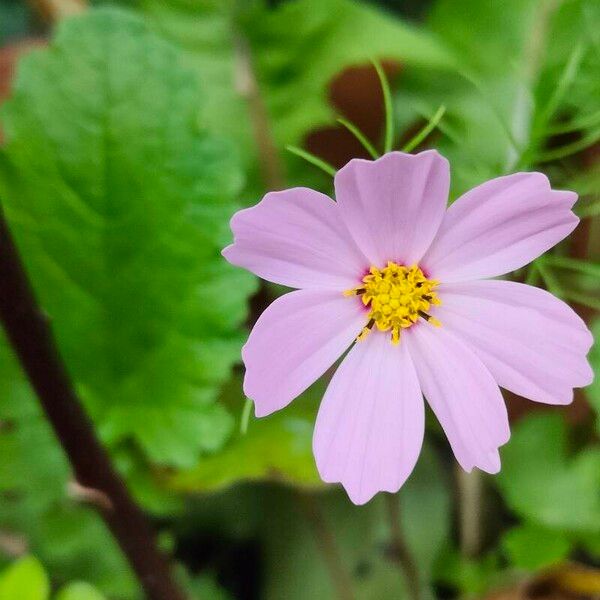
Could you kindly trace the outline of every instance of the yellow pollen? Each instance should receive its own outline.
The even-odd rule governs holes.
[[[385,268],[371,267],[369,272],[363,279],[363,285],[344,292],[345,296],[359,295],[364,305],[369,307],[368,322],[357,337],[358,342],[364,340],[374,325],[381,331],[391,331],[391,340],[394,345],[399,343],[401,330],[410,327],[422,318],[437,327],[441,326],[440,320],[428,314],[430,306],[442,304],[434,290],[439,285],[439,281],[427,279],[420,268],[415,265],[407,267],[390,261]]]

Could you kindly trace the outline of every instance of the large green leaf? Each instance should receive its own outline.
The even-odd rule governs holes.
[[[48,50],[36,51],[22,61],[11,100],[5,106],[2,122],[8,142],[0,157],[0,194],[41,303],[50,317],[65,361],[105,440],[113,444],[132,438],[156,462],[191,465],[200,453],[218,450],[230,433],[232,421],[222,406],[215,403],[217,391],[237,359],[242,336],[238,329],[245,316],[245,299],[255,286],[252,277],[230,268],[218,255],[227,238],[227,222],[242,182],[234,147],[208,132],[201,109],[204,94],[194,73],[184,67],[179,51],[156,35],[136,15],[117,9],[98,9],[62,24]]]
[[[587,447],[573,457],[568,456],[566,426],[560,415],[547,413],[531,416],[514,426],[511,442],[502,449],[503,469],[495,480],[500,488],[506,501],[515,512],[531,522],[547,528],[560,530],[576,534],[600,534],[600,448]]]
[[[265,418],[257,419],[252,418],[246,433],[237,430],[219,453],[202,458],[193,469],[180,471],[169,480],[170,486],[179,491],[194,492],[214,491],[242,480],[271,480],[304,486],[322,486],[315,466],[312,451],[312,434],[318,405],[325,388],[321,383],[314,385],[285,409]],[[235,412],[241,414],[243,399],[239,396],[242,384],[241,378],[235,377],[223,391],[223,400]]]
[[[525,524],[511,529],[504,534],[502,541],[502,545],[508,556],[511,563],[517,567],[533,571],[547,568],[566,559],[571,549],[572,544],[567,535],[563,532],[545,528],[534,524]]]
[[[293,178],[296,161],[282,152],[286,144],[301,144],[307,132],[333,120],[334,113],[328,102],[328,85],[335,75],[351,65],[366,63],[373,58],[384,58],[425,69],[449,69],[450,61],[446,52],[433,37],[365,3],[352,0],[291,0],[271,9],[265,0],[237,3],[231,0],[140,0],[140,4],[154,26],[187,51],[188,58],[204,81],[210,82],[212,100],[206,107],[208,117],[215,129],[236,136],[244,155],[251,182],[260,190],[266,182],[258,180],[258,153],[262,151],[254,140],[270,134],[275,141],[275,156],[270,158],[287,164],[288,174]],[[247,101],[244,97],[255,81],[254,100]],[[266,110],[266,123],[260,118],[261,108],[256,101],[256,95]]]

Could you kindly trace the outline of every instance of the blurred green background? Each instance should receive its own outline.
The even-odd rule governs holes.
[[[301,184],[331,192],[331,180],[284,148],[289,144],[303,147],[338,166],[365,152],[335,120],[340,115],[354,122],[377,144],[381,139],[384,119],[381,94],[370,58],[380,59],[392,83],[398,147],[411,138],[442,105],[447,109],[441,122],[419,147],[436,147],[452,162],[452,197],[489,178],[517,170],[543,170],[557,187],[578,190],[581,224],[569,240],[513,277],[545,287],[572,304],[600,337],[600,3],[596,0],[458,0],[409,1],[307,0],[125,0],[115,3],[74,0],[0,1],[0,199],[40,301],[49,316],[65,362],[90,415],[123,476],[160,533],[160,544],[177,559],[180,578],[193,597],[215,599],[326,599],[340,597],[332,576],[338,568],[353,599],[407,598],[403,575],[391,546],[390,518],[381,496],[362,508],[353,506],[342,492],[319,482],[311,452],[312,423],[326,382],[320,381],[284,411],[239,429],[243,407],[239,351],[250,325],[280,290],[229,266],[219,255],[230,238],[228,219],[237,208],[254,204],[266,190]],[[428,417],[427,441],[416,470],[397,498],[403,527],[419,571],[424,598],[600,598],[600,384],[595,382],[566,409],[536,405],[506,394],[514,435],[502,451],[503,471],[496,477],[460,474],[439,425]],[[68,464],[6,342],[0,344],[0,600],[135,600],[142,595],[114,541],[74,486]],[[591,361],[600,372],[600,351],[594,349]]]

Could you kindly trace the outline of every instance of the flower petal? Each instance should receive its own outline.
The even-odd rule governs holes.
[[[438,290],[443,304],[436,310],[436,314],[446,328],[465,340],[487,367],[499,385],[531,400],[553,404],[568,404],[573,399],[572,387],[583,387],[592,382],[593,372],[585,357],[593,342],[592,336],[584,323],[570,307],[546,291],[520,283],[489,280],[442,285]]]
[[[284,407],[322,375],[348,347],[365,324],[365,312],[357,298],[347,298],[338,292],[318,290],[301,290],[289,293],[275,300],[260,316],[242,350],[242,356],[246,369],[244,384],[244,393],[255,402],[256,417],[262,417]]]
[[[424,323],[420,323],[403,332],[403,341],[407,346],[416,368],[421,388],[444,430],[460,465],[467,471],[477,467],[489,473],[497,473],[500,468],[499,446],[507,442],[510,435],[507,412],[501,393],[491,374],[476,355],[458,338],[443,327],[435,328]]]
[[[575,192],[551,190],[548,180],[542,173],[519,173],[497,178],[476,187],[459,198],[447,211],[438,233],[422,262],[429,275],[445,282],[455,282],[496,276],[512,271],[525,265],[565,238],[577,225],[578,219],[570,210],[577,198]]]
[[[336,174],[335,181],[336,198],[342,217],[358,245],[373,264],[384,267],[388,260],[409,265],[419,261],[428,248],[441,223],[447,203],[450,177],[448,161],[435,151],[426,151],[415,155],[396,152],[389,153],[375,161],[353,159]]]
[[[268,193],[256,206],[237,212],[231,220],[231,226],[235,239],[234,243],[223,250],[223,254],[230,263],[242,267],[267,280],[287,286],[298,288],[337,289],[341,291],[355,286],[369,266],[368,261],[357,248],[341,219],[336,203],[325,195],[307,188],[294,188],[284,191]]]
[[[393,346],[388,335],[374,330],[364,341],[356,343],[333,376],[319,409],[313,440],[313,449],[321,478],[328,482],[341,482],[354,504],[364,504],[380,491],[396,492],[412,471],[421,449],[424,431],[424,405],[413,364],[404,345]]]

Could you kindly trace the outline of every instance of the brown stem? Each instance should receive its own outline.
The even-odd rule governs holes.
[[[247,40],[239,33],[235,36],[236,64],[237,69],[236,86],[241,95],[247,100],[250,120],[253,128],[253,135],[258,155],[259,162],[265,185],[270,190],[279,190],[285,186],[285,178],[281,161],[273,136],[266,106],[262,97],[253,66],[251,52]]]
[[[314,533],[316,541],[322,554],[331,579],[337,594],[338,600],[353,600],[354,596],[351,579],[344,566],[333,534],[326,522],[321,509],[315,498],[308,493],[298,492],[298,501],[301,508]]]
[[[148,598],[152,600],[184,600],[185,596],[173,579],[167,561],[157,547],[155,537],[143,513],[130,496],[125,484],[113,468],[107,453],[97,438],[91,422],[82,407],[63,364],[46,316],[38,305],[4,217],[0,209],[0,317],[7,335],[70,462],[79,486],[93,495],[107,499],[104,503],[95,503],[95,507],[120,545]]]
[[[404,536],[402,527],[400,505],[400,498],[398,494],[384,494],[386,503],[390,530],[390,555],[395,561],[401,569],[405,580],[409,597],[413,600],[420,600],[421,596],[421,590],[419,574],[416,563]]]

